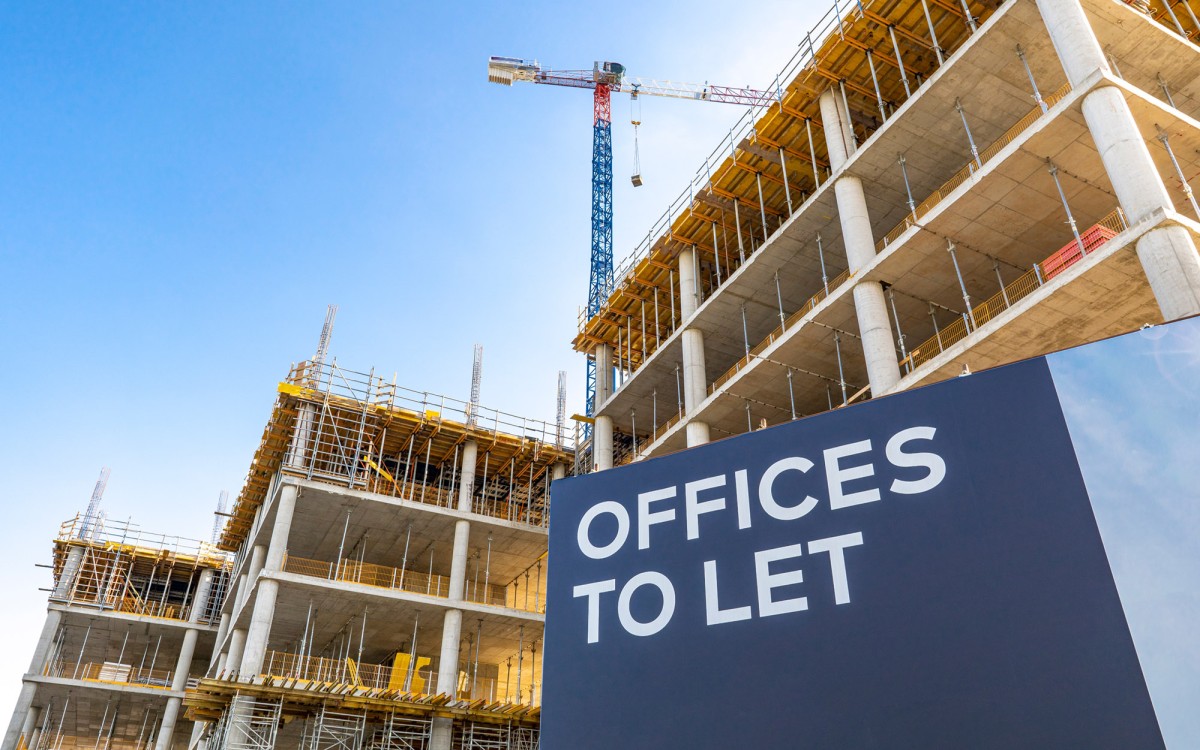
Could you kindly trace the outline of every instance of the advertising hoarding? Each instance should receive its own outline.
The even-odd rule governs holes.
[[[1117,399],[1148,377],[1128,350],[1126,370],[1098,385],[1087,381],[1098,369],[1079,358],[1109,359],[1102,347],[1152,347],[1193,334],[1200,326],[1190,321],[1143,333],[989,371],[604,472],[556,483],[553,490],[542,738],[544,748],[758,748],[1029,747],[1150,748],[1164,745],[1139,655],[1152,647],[1136,640],[1142,627],[1128,612],[1126,588],[1141,590],[1142,548],[1154,540],[1097,527],[1133,498],[1096,500],[1117,485],[1080,471],[1109,471],[1127,459],[1084,418],[1096,419],[1097,400]],[[1165,667],[1184,691],[1197,672],[1184,661]],[[1123,587],[1121,563],[1109,566],[1115,544],[1133,572]],[[1142,618],[1152,623],[1157,600],[1147,593]],[[1183,570],[1195,569],[1195,553],[1182,546]],[[1186,515],[1187,497],[1160,501]],[[1189,732],[1186,718],[1171,718],[1170,731]],[[1191,446],[1196,445],[1195,398],[1191,396]],[[1189,413],[1177,407],[1164,412],[1173,419]],[[1091,453],[1077,460],[1077,443]]]

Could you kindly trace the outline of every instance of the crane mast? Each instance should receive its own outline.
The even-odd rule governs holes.
[[[613,253],[612,150],[611,127],[611,89],[608,83],[596,83],[594,91],[594,108],[592,174],[591,242],[587,315],[589,319],[598,313],[611,292],[613,284]],[[594,356],[589,356],[587,360],[586,382],[587,392],[586,415],[594,418],[598,405],[596,401],[597,362]]]
[[[108,467],[103,467],[94,488],[82,521],[78,538],[83,539],[90,539],[100,526],[101,513],[99,509],[111,471]]]
[[[519,81],[575,88],[593,89],[594,95],[591,228],[591,247],[587,315],[591,318],[597,315],[613,289],[613,234],[611,105],[612,92],[626,91],[633,97],[643,95],[752,106],[766,106],[777,100],[781,94],[745,88],[691,84],[651,79],[627,78],[625,65],[613,62],[595,62],[591,70],[544,70],[536,60],[491,56],[488,65],[489,82],[510,86]],[[587,392],[586,415],[594,418],[597,407],[596,398],[597,363],[593,355],[587,358]]]

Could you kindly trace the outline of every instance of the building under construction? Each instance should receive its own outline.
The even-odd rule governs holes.
[[[838,0],[779,76],[779,96],[747,112],[618,272],[614,289],[596,314],[583,319],[574,346],[596,362],[596,403],[591,440],[568,446],[560,412],[555,424],[524,419],[478,406],[478,365],[470,399],[461,401],[403,389],[373,373],[352,372],[318,357],[293,367],[282,383],[247,478],[215,546],[139,537],[132,527],[98,523],[91,513],[63,529],[55,543],[55,581],[47,621],[2,747],[257,750],[276,748],[531,748],[538,745],[549,485],[570,472],[604,469],[1200,311],[1200,212],[1187,181],[1200,170],[1200,3],[1195,0]]]
[[[88,511],[64,523],[53,543],[53,579],[46,619],[4,741],[6,748],[186,748],[191,725],[181,714],[185,692],[204,669],[215,642],[216,624],[228,586],[232,558],[211,544],[146,532],[131,523],[106,520],[93,502]],[[105,469],[93,498],[99,498],[108,473]]]
[[[574,469],[574,451],[565,444],[561,377],[558,421],[532,421],[478,405],[482,350],[477,349],[471,400],[464,401],[408,390],[373,374],[354,372],[324,361],[333,309],[317,357],[294,367],[280,387],[244,486],[213,544],[150,536],[127,524],[106,523],[95,507],[64,526],[55,543],[53,588],[48,617],[5,740],[5,750],[189,748],[535,748],[538,737],[550,482]]]
[[[615,289],[597,314],[582,321],[574,346],[597,362],[593,467],[604,468],[683,448],[1191,314],[1200,313],[1199,209],[1187,180],[1200,170],[1200,25],[1194,0],[1010,0],[1002,3],[959,0],[848,1],[834,5],[782,73],[777,101],[745,115],[616,275]]]
[[[222,609],[210,669],[187,694],[187,716],[204,724],[196,739],[215,749],[293,747],[320,748],[533,748],[538,740],[549,486],[573,465],[573,451],[565,447],[562,425],[525,419],[463,401],[406,390],[373,374],[353,372],[318,359],[295,366],[283,383],[245,484],[220,539],[221,548],[234,552],[231,593]],[[481,351],[477,350],[473,397],[477,397]]]

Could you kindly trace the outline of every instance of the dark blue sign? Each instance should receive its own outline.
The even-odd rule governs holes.
[[[1040,358],[671,455],[554,484],[553,490],[541,745],[548,750],[667,748],[1162,748],[1162,741],[1047,365]]]

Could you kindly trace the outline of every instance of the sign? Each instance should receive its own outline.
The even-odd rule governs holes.
[[[615,469],[557,482],[553,486],[541,745],[548,750],[635,748],[1152,748],[1164,745],[1046,359],[1035,359]]]

